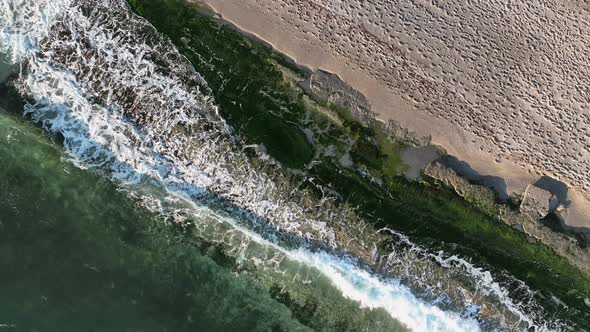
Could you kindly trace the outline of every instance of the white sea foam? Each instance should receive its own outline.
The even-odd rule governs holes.
[[[489,274],[456,257],[433,256],[411,244],[411,249],[394,251],[387,257],[377,255],[375,249],[384,236],[373,231],[346,206],[335,208],[330,197],[304,205],[305,197],[278,171],[262,171],[251,165],[241,151],[207,93],[206,83],[174,47],[161,38],[151,26],[128,11],[124,2],[118,0],[86,1],[54,1],[0,0],[0,27],[3,52],[9,54],[12,61],[26,63],[27,68],[20,80],[20,89],[36,101],[24,110],[49,131],[63,135],[65,148],[79,166],[104,170],[129,187],[138,189],[147,184],[155,184],[203,209],[218,209],[214,217],[236,225],[235,220],[246,220],[249,228],[240,227],[240,232],[283,251],[291,258],[317,268],[330,278],[344,295],[361,302],[363,306],[384,308],[393,316],[417,330],[472,330],[477,327],[474,318],[465,318],[418,299],[406,288],[393,279],[386,281],[331,253],[344,251],[355,254],[368,266],[384,258],[387,262],[384,272],[408,279],[415,285],[421,284],[438,296],[446,295],[460,305],[453,310],[459,312],[478,307],[472,303],[481,293],[498,307],[496,311],[517,317],[516,327],[536,326],[523,307],[512,302],[508,293]],[[477,288],[475,294],[461,283],[465,276],[469,277],[469,285]],[[311,244],[322,247],[323,253],[310,252]],[[462,278],[452,278],[459,272]]]
[[[0,2],[0,54],[4,55],[7,61],[13,63],[17,63],[29,57],[35,56],[39,49],[38,42],[49,33],[50,28],[60,15],[63,7],[61,2],[49,0],[9,0]]]
[[[313,251],[302,248],[291,250],[285,249],[242,226],[240,222],[230,217],[219,215],[214,211],[201,206],[194,206],[200,216],[223,222],[248,237],[237,239],[241,245],[242,257],[246,257],[248,243],[253,242],[261,246],[268,248],[266,260],[256,263],[262,265],[275,267],[286,260],[316,269],[329,279],[334,287],[341,291],[345,297],[358,302],[362,307],[374,309],[378,308],[383,309],[395,319],[414,331],[430,331],[434,332],[453,331],[481,331],[477,320],[454,313],[446,312],[431,304],[426,303],[415,296],[410,289],[394,279],[384,279],[375,276],[358,266],[354,259],[340,257],[321,251]],[[229,230],[225,229],[221,232],[207,233],[207,237],[223,236],[225,243],[229,242],[228,236]],[[235,234],[229,235],[231,239]]]
[[[380,231],[391,234],[398,238],[398,242],[411,249],[402,254],[393,251],[390,264],[394,264],[402,260],[416,260],[416,257],[428,257],[430,262],[434,262],[450,271],[454,271],[460,275],[468,275],[477,282],[473,284],[476,290],[470,293],[465,302],[473,302],[475,297],[486,297],[491,296],[501,302],[509,312],[515,316],[514,329],[522,323],[537,331],[548,331],[553,330],[547,325],[535,323],[534,314],[526,313],[522,308],[525,302],[529,306],[535,307],[533,312],[542,312],[541,308],[537,306],[533,300],[535,293],[528,288],[525,283],[512,277],[512,282],[517,283],[527,297],[519,302],[515,302],[511,297],[507,289],[501,286],[493,277],[491,273],[455,255],[448,255],[441,251],[436,253],[432,253],[416,245],[409,240],[407,236],[388,228],[385,228]],[[420,282],[427,284],[430,289],[437,286],[433,286],[433,280],[423,276]],[[557,328],[567,329],[567,326],[558,322],[554,322],[554,327]],[[410,270],[405,273],[416,275],[418,274]],[[541,317],[536,317],[538,321]]]
[[[314,267],[330,278],[334,284],[345,296],[361,303],[362,306],[370,308],[383,308],[393,317],[399,320],[414,331],[480,331],[479,325],[475,319],[466,319],[457,314],[445,312],[435,306],[427,304],[413,295],[410,290],[395,280],[383,280],[356,266],[353,262],[324,253],[314,253],[301,249],[290,253],[289,257]]]

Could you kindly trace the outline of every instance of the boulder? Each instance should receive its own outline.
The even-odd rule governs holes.
[[[540,188],[530,183],[525,190],[520,208],[521,213],[528,215],[536,219],[541,219],[547,216],[556,206],[555,202],[556,200],[553,194],[546,190]]]

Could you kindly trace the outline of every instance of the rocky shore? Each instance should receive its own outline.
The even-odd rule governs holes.
[[[506,155],[500,156],[481,149],[475,156],[471,155],[474,141],[468,142],[464,138],[473,134],[453,124],[449,125],[440,115],[430,118],[414,103],[410,108],[417,119],[428,119],[431,130],[419,123],[408,122],[409,115],[389,107],[390,113],[384,113],[378,102],[375,108],[375,95],[353,80],[342,79],[350,73],[346,70],[332,72],[323,68],[338,68],[330,64],[315,62],[299,58],[301,50],[275,42],[276,29],[267,36],[255,27],[265,21],[269,24],[277,24],[283,34],[298,33],[288,29],[282,19],[279,23],[272,21],[272,14],[261,16],[263,12],[256,6],[257,2],[242,5],[223,1],[208,0],[210,14],[215,15],[220,21],[272,47],[280,53],[299,70],[304,79],[298,81],[299,87],[315,100],[348,110],[355,120],[386,133],[389,138],[404,145],[401,155],[404,165],[403,175],[410,180],[421,179],[451,188],[456,193],[527,236],[531,242],[539,242],[552,248],[561,256],[565,257],[586,274],[590,276],[590,210],[586,210],[588,204],[583,187],[577,187],[550,175],[546,169],[531,166],[505,159]],[[243,18],[236,21],[231,15],[240,7],[250,15],[260,16],[257,24]],[[324,46],[310,42],[304,50],[322,50]],[[388,97],[395,96],[397,90],[387,87]],[[441,123],[448,127],[444,136],[440,136]],[[387,86],[377,80],[372,82],[379,89]],[[292,34],[287,39],[302,47],[301,40],[293,40]],[[457,133],[461,138],[453,142]],[[487,144],[497,142],[491,139]],[[323,55],[315,59],[325,59]],[[520,131],[523,136],[527,131]]]
[[[585,111],[590,103],[584,81],[586,64],[590,62],[587,49],[590,25],[585,12],[575,2],[553,1],[544,8],[539,1],[508,6],[496,1],[477,3],[469,6],[453,1],[437,4],[418,1],[405,1],[395,6],[383,2],[371,1],[360,3],[343,0],[334,2],[281,0],[277,1],[260,0],[244,2],[221,0],[206,0],[207,4],[221,17],[240,29],[265,41],[301,65],[335,74],[365,97],[371,112],[386,123],[394,121],[399,128],[405,128],[417,137],[429,137],[431,143],[442,147],[475,174],[502,178],[505,195],[522,195],[530,186],[548,177],[566,185],[565,197],[560,194],[558,215],[565,228],[583,233],[590,229],[590,204],[587,198],[590,187],[589,119]]]
[[[404,145],[401,154],[406,167],[402,174],[409,180],[422,179],[441,184],[452,189],[460,196],[478,206],[489,214],[496,216],[498,220],[512,226],[516,230],[525,234],[532,243],[538,241],[552,248],[560,255],[567,258],[588,275],[590,275],[590,229],[585,227],[574,227],[567,224],[568,219],[566,214],[572,202],[568,200],[568,186],[562,182],[548,176],[544,176],[534,183],[529,184],[522,192],[508,192],[505,179],[497,176],[481,175],[468,164],[445,152],[439,147],[430,143],[430,137],[420,137],[391,119],[385,124],[376,119],[366,98],[343,81],[335,74],[320,70],[313,72],[306,70],[307,76],[300,86],[316,100],[329,102],[351,111],[351,115],[358,121],[378,130],[383,130],[391,139]]]

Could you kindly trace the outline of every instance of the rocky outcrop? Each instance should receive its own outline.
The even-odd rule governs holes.
[[[381,129],[392,139],[398,142],[415,147],[421,147],[429,145],[431,140],[431,136],[419,136],[413,131],[404,127],[394,120],[389,120],[385,123],[377,119],[367,98],[361,93],[344,81],[336,74],[323,70],[318,70],[313,72],[309,71],[310,74],[300,83],[300,87],[310,96],[314,99],[319,102],[327,103],[347,112],[357,121],[370,127]],[[426,166],[425,162],[422,167]]]
[[[521,213],[535,219],[543,219],[557,207],[558,201],[554,194],[548,191],[531,184],[525,190],[520,208]]]
[[[429,178],[439,181],[454,191],[460,196],[469,201],[473,202],[477,201],[481,208],[487,211],[497,211],[498,209],[494,191],[486,187],[472,183],[466,178],[457,174],[457,172],[444,164],[441,160],[437,160],[427,166],[424,170],[424,174]]]
[[[367,120],[371,118],[370,104],[365,96],[351,87],[339,78],[338,75],[322,70],[318,70],[309,75],[304,81],[300,83],[301,88],[309,95],[318,100],[324,101],[335,105],[340,108],[349,110],[354,114]]]
[[[383,128],[390,138],[406,145],[400,154],[407,167],[402,174],[409,180],[419,180],[422,171],[429,177],[445,184],[467,200],[477,205],[486,212],[497,215],[499,219],[525,234],[531,242],[540,241],[580,264],[590,259],[590,252],[585,251],[590,237],[590,229],[570,226],[568,220],[576,217],[569,214],[568,186],[559,180],[544,176],[534,183],[529,184],[522,193],[512,193],[507,191],[505,182],[501,177],[480,174],[467,163],[447,154],[441,155],[441,148],[429,144],[429,138],[419,138],[411,131],[392,121],[383,126],[371,111],[371,107],[365,96],[340,79],[338,75],[321,70],[310,72],[304,80],[300,82],[300,86],[306,93],[317,101],[334,105],[338,108],[347,111],[358,121],[366,125]],[[512,207],[519,207],[516,212]]]
[[[440,158],[441,150],[436,146],[430,145],[416,147],[410,146],[402,150],[402,159],[407,167],[403,172],[403,175],[409,180],[418,180],[421,176],[421,171],[432,162]]]
[[[566,258],[581,270],[590,276],[590,250],[588,245],[590,237],[589,229],[568,227],[564,222],[561,215],[567,212],[566,202],[560,201],[558,194],[539,187],[539,182],[529,185],[523,193],[514,193],[505,201],[499,201],[497,193],[491,188],[468,181],[465,177],[458,175],[457,172],[439,160],[437,160],[426,167],[424,174],[432,181],[439,182],[450,188],[466,200],[474,204],[491,215],[496,216],[497,220],[509,225],[514,229],[524,234],[531,243],[539,242],[551,248],[560,255]]]

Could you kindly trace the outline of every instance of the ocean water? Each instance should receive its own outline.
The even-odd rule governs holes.
[[[570,329],[568,323],[546,316],[536,301],[533,290],[522,284],[518,298],[496,280],[494,275],[460,257],[427,250],[393,229],[376,229],[350,207],[336,204],[329,196],[318,198],[299,188],[293,178],[260,147],[252,158],[219,109],[207,82],[170,41],[120,0],[82,1],[0,0],[0,51],[5,62],[20,69],[4,89],[27,99],[0,114],[0,225],[2,232],[1,275],[0,327],[14,330],[63,331],[85,330],[134,331],[221,330],[292,331],[313,329],[362,331],[426,331],[533,330]],[[392,241],[396,242],[387,253],[378,248]]]
[[[4,331],[180,331],[198,328],[206,330],[262,330],[274,327],[286,330],[305,330],[292,317],[288,309],[274,302],[269,295],[246,278],[236,277],[191,245],[179,239],[162,227],[158,227],[155,216],[140,209],[111,183],[90,172],[82,171],[63,161],[64,153],[40,134],[39,130],[5,113],[0,113],[0,155],[2,162],[0,173],[0,264],[2,271],[0,278],[0,322]]]
[[[48,331],[111,330],[149,331],[188,330],[199,328],[206,330],[308,330],[293,315],[287,307],[273,299],[270,292],[247,275],[236,275],[235,270],[247,269],[230,257],[203,250],[203,243],[223,240],[241,246],[239,259],[256,260],[271,257],[279,266],[268,267],[266,262],[256,263],[267,275],[279,272],[281,278],[301,278],[299,287],[320,287],[323,296],[318,302],[348,302],[339,292],[356,301],[353,306],[372,308],[385,308],[387,313],[421,329],[476,330],[476,325],[444,313],[435,307],[422,304],[405,288],[396,283],[388,283],[372,278],[349,262],[339,260],[329,255],[299,250],[288,252],[245,230],[239,230],[243,237],[237,240],[231,226],[219,227],[186,240],[177,229],[143,207],[125,191],[98,175],[78,168],[65,160],[62,150],[41,134],[39,129],[3,111],[0,115],[0,155],[2,162],[0,207],[1,245],[0,265],[3,271],[0,281],[2,328],[21,331],[43,330]],[[389,318],[386,313],[373,311],[357,312],[349,309],[351,314],[372,319],[361,327],[368,331],[381,330],[404,331],[405,327]],[[190,214],[200,223],[223,223],[222,217],[192,208]],[[382,297],[392,296],[386,304]],[[348,328],[346,322],[339,322],[340,326]],[[332,310],[343,309],[332,304]]]
[[[9,65],[5,63],[0,60],[0,83],[5,81],[12,71],[12,67]]]

